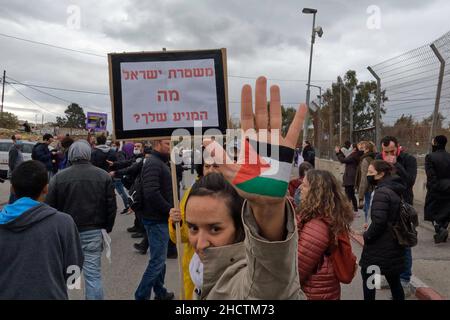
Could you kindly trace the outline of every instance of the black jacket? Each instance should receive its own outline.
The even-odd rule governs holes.
[[[81,270],[84,258],[78,233],[74,221],[69,215],[59,212],[45,204],[40,204],[24,212],[17,218],[0,226],[0,285],[0,300],[7,300],[11,299],[20,300],[50,299],[67,300],[67,279],[76,273],[68,267],[75,266]]]
[[[368,229],[364,234],[364,245],[361,257],[360,265],[363,269],[373,265],[380,267],[382,274],[399,274],[404,271],[405,259],[405,248],[400,246],[394,237],[391,224],[399,220],[399,216],[401,196],[405,192],[405,187],[399,177],[395,175],[393,176],[384,178],[376,187],[371,207],[371,223]]]
[[[156,151],[152,151],[150,157],[148,158],[143,166],[141,175],[143,196],[143,217],[150,220],[167,222],[168,220],[170,208],[173,208],[173,199],[171,175],[170,169],[168,165],[168,157]]]
[[[425,167],[427,178],[427,192],[424,211],[425,220],[443,222],[450,220],[450,154],[444,150],[439,150],[428,154],[425,158]]]
[[[341,150],[340,152],[336,153],[338,159],[341,163],[345,164],[345,169],[343,177],[343,185],[346,186],[355,186],[356,180],[357,171],[359,163],[359,160],[360,156],[358,152],[354,151],[346,157],[345,156],[342,152]]]
[[[103,170],[94,166],[87,161],[77,161],[66,169],[61,171],[51,179],[48,194],[46,198],[46,203],[60,211],[70,214],[73,218],[80,232],[97,229],[106,229],[107,232],[111,232],[114,224],[117,209],[115,192],[112,178]]]
[[[32,154],[32,158],[33,160],[37,160],[43,163],[46,167],[48,171],[52,171],[53,169],[52,156],[47,144],[45,143],[38,143],[33,147]]]
[[[91,157],[91,163],[95,166],[100,168],[108,172],[110,171],[110,167],[108,163],[105,161],[109,161],[113,162],[117,161],[117,159],[116,152],[114,151],[109,147],[105,145],[99,145],[92,150]]]
[[[414,200],[413,192],[413,188],[417,175],[417,162],[416,158],[409,154],[405,152],[401,152],[399,156],[397,157],[397,161],[395,165],[394,164],[396,170],[396,174],[401,178],[402,182],[406,188],[404,195],[404,200],[409,204],[413,205],[413,198]],[[383,159],[382,154],[379,153],[375,159]]]
[[[304,148],[302,152],[302,156],[304,160],[304,161],[309,162],[314,168],[315,166],[315,150],[310,146],[308,146]]]

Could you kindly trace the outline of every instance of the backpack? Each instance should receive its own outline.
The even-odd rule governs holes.
[[[138,212],[142,211],[143,207],[143,193],[142,178],[140,173],[135,179],[135,180],[129,191],[131,201],[130,202],[130,207],[134,212]]]
[[[100,168],[108,172],[110,171],[110,168],[106,160],[112,161],[116,161],[115,152],[112,150],[110,150],[106,153],[102,151],[99,149],[94,149],[91,156],[91,163],[95,166]]]
[[[399,220],[392,224],[392,228],[394,235],[398,242],[400,246],[405,247],[413,247],[417,245],[418,239],[416,228],[419,225],[417,212],[414,207],[406,202],[401,197],[399,215]]]
[[[353,253],[352,250],[349,234],[348,232],[344,232],[339,234],[337,239],[338,243],[332,250],[330,255],[330,259],[332,263],[336,277],[341,283],[348,284],[352,281],[356,273],[357,268],[356,257]]]

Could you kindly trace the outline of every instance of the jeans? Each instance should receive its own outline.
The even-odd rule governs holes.
[[[400,278],[403,284],[409,284],[412,273],[412,252],[411,248],[405,248],[405,254],[406,264],[404,272],[400,275]]]
[[[125,209],[129,207],[128,196],[126,192],[125,191],[122,181],[119,179],[113,179],[115,188],[121,197],[123,201]]]
[[[400,281],[400,276],[397,274],[392,274],[384,276],[389,284],[393,300],[405,300],[405,296],[404,293],[403,288]],[[361,273],[363,281],[363,290],[364,300],[375,300],[376,296],[376,288],[369,288],[368,285],[373,283],[369,279],[372,275],[373,277],[373,273],[367,272],[367,269],[361,268]]]
[[[84,231],[80,233],[80,237],[84,258],[83,273],[85,281],[85,296],[86,300],[103,300],[104,297],[101,276],[101,257],[103,249],[103,237],[100,229]]]
[[[135,300],[146,300],[150,299],[152,290],[153,289],[156,297],[162,297],[166,295],[168,291],[164,287],[164,281],[166,269],[166,260],[168,243],[169,239],[168,224],[167,222],[155,221],[143,219],[143,223],[146,230],[150,248],[150,259],[139,285],[135,293]]]
[[[364,206],[365,222],[368,223],[368,218],[370,207],[371,202],[371,198],[372,192],[366,192],[364,195]]]

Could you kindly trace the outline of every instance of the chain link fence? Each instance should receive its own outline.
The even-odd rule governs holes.
[[[377,91],[377,82],[373,81],[375,88],[369,96],[366,103],[375,109],[379,106],[380,115],[378,124],[376,120],[376,111],[371,116],[371,121],[363,127],[356,127],[350,128],[353,118],[358,116],[358,110],[352,110],[352,102],[356,101],[361,84],[340,91],[340,83],[334,83],[330,91],[334,96],[334,100],[342,100],[333,105],[326,102],[327,96],[322,96],[325,102],[317,115],[314,130],[310,130],[311,139],[315,142],[318,156],[324,158],[334,158],[334,146],[341,144],[346,140],[357,142],[363,140],[379,141],[386,135],[395,136],[406,151],[412,154],[417,158],[419,166],[423,166],[425,155],[431,150],[431,138],[436,135],[442,134],[450,138],[450,31],[437,40],[382,62],[372,65],[368,68],[374,76],[374,80],[379,80],[381,90]],[[344,112],[344,122],[340,121],[338,112]],[[345,108],[338,111],[337,119],[335,108],[339,109],[339,104],[343,104]]]

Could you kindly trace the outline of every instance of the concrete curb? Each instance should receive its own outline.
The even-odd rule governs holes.
[[[414,292],[416,297],[420,300],[447,300],[442,296],[438,292],[431,288],[415,276],[412,276],[410,284]],[[362,246],[364,245],[364,241],[363,236],[354,230],[353,229],[349,236],[357,243]]]

